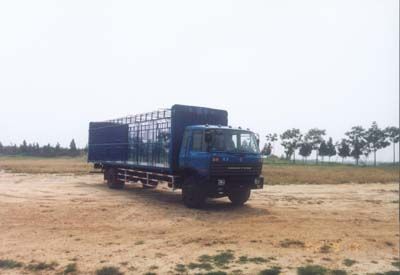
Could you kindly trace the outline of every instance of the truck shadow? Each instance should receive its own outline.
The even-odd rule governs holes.
[[[181,191],[179,190],[173,191],[163,186],[152,189],[144,189],[138,184],[127,184],[123,190],[114,190],[110,189],[104,184],[98,184],[94,185],[87,185],[107,192],[112,196],[121,197],[137,203],[146,207],[162,208],[170,212],[173,211],[197,212],[199,214],[223,213],[224,215],[230,213],[241,216],[242,214],[253,216],[268,215],[269,211],[266,209],[251,204],[251,197],[248,203],[240,207],[232,205],[227,198],[215,199],[207,199],[206,203],[202,209],[190,209],[184,206],[181,197]]]

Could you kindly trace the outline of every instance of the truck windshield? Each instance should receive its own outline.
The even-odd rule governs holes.
[[[238,152],[243,153],[259,153],[259,149],[258,147],[257,140],[254,133],[246,131],[236,130],[220,129],[222,130],[210,130],[212,136],[210,146],[210,151]]]

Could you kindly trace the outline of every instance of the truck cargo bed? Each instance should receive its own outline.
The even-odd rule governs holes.
[[[99,164],[122,167],[143,169],[151,171],[158,171],[164,173],[175,173],[178,169],[178,165],[179,153],[185,128],[190,125],[217,125],[226,126],[228,122],[227,111],[200,107],[180,105],[175,105],[168,109],[158,110],[158,111],[115,119],[103,122],[91,122],[89,128],[88,161]]]

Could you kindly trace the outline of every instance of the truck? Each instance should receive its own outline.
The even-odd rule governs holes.
[[[252,189],[262,189],[265,181],[261,175],[262,169],[262,159],[259,149],[259,140],[257,135],[248,129],[234,128],[228,125],[228,111],[201,107],[174,104],[171,108],[99,122],[89,122],[88,162],[93,163],[96,169],[101,169],[108,187],[112,189],[123,189],[126,183],[139,183],[145,188],[155,188],[161,182],[165,182],[172,190],[181,189],[183,203],[190,208],[200,208],[204,205],[207,198],[221,198],[227,196],[234,205],[241,206],[250,198]]]

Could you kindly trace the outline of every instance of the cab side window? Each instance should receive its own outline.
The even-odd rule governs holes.
[[[189,145],[189,137],[190,139],[189,131],[186,130],[184,133],[184,135],[181,148],[181,153],[186,154],[188,145]]]
[[[192,151],[197,152],[204,152],[205,150],[205,144],[203,135],[203,131],[193,131],[192,142]]]

